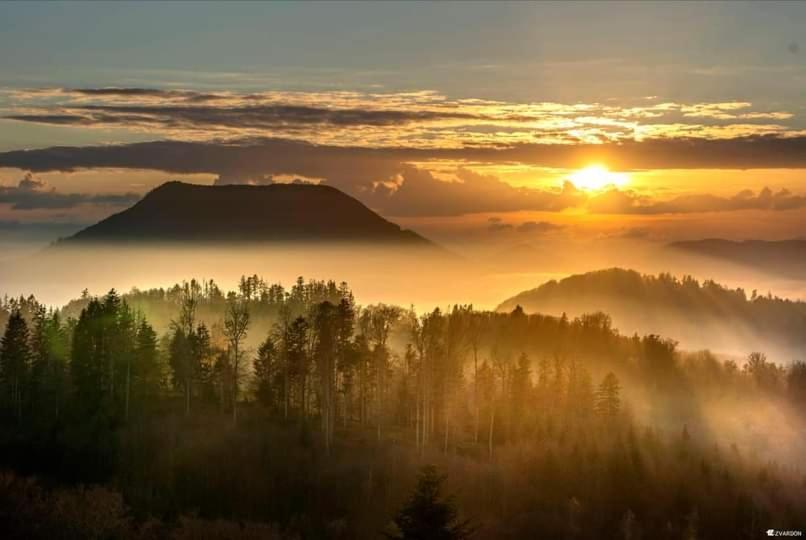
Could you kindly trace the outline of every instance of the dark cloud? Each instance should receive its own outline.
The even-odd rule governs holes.
[[[125,206],[135,203],[140,197],[136,194],[93,194],[71,193],[60,193],[48,187],[46,183],[36,179],[31,174],[27,174],[19,181],[17,186],[0,186],[0,204],[10,204],[13,210],[56,209],[63,209],[72,208],[84,204],[89,204],[119,206]]]
[[[442,149],[348,147],[321,145],[284,139],[251,139],[234,142],[198,142],[158,141],[143,143],[81,147],[56,147],[34,150],[23,150],[0,153],[0,165],[37,171],[68,170],[79,168],[112,167],[161,170],[167,172],[255,175],[274,174],[300,174],[305,176],[324,177],[334,174],[334,165],[352,165],[352,169],[344,174],[355,174],[361,168],[393,170],[400,172],[401,164],[409,161],[446,160],[492,163],[520,163],[547,167],[574,168],[597,162],[606,162],[611,170],[685,168],[806,168],[806,137],[786,137],[759,136],[722,140],[687,139],[683,140],[653,140],[615,144],[577,145],[523,144],[506,147]],[[308,174],[303,170],[316,170],[316,174]]]
[[[528,221],[520,224],[516,229],[518,232],[525,233],[537,233],[542,234],[558,230],[563,228],[563,226],[544,221],[537,222],[533,221]]]
[[[218,176],[217,183],[267,183],[277,176],[315,178],[356,196],[370,206],[389,216],[455,215],[478,212],[502,212],[524,210],[557,211],[586,204],[592,212],[646,214],[737,210],[749,208],[785,209],[803,206],[803,197],[785,191],[774,193],[766,190],[758,194],[741,194],[727,198],[707,194],[686,196],[664,201],[649,200],[631,192],[614,190],[592,197],[578,190],[569,183],[557,191],[514,187],[496,178],[461,169],[456,174],[456,182],[444,181],[410,163],[437,160],[496,164],[522,163],[552,167],[572,168],[598,161],[607,163],[614,170],[703,167],[726,168],[781,167],[806,168],[806,138],[753,137],[723,141],[688,140],[631,142],[620,144],[582,145],[523,145],[501,148],[434,149],[339,147],[280,139],[256,139],[234,142],[190,142],[170,141],[82,147],[58,147],[0,153],[0,166],[18,168],[35,172],[104,168],[160,170],[171,174],[209,173]]]
[[[73,232],[79,230],[87,225],[81,223],[53,221],[41,222],[24,222],[16,220],[0,220],[0,231],[11,233],[24,233],[28,232],[32,233],[37,232],[47,233],[58,232]]]
[[[110,96],[133,97],[140,97],[144,96],[161,98],[174,96],[181,97],[195,97],[203,94],[191,91],[183,91],[169,90],[150,88],[126,87],[106,87],[104,88],[77,88],[65,90],[66,93],[77,94],[91,96]]]
[[[354,126],[391,126],[415,122],[424,122],[451,119],[477,120],[478,115],[446,111],[426,111],[342,109],[309,106],[276,104],[232,107],[181,104],[177,105],[73,105],[62,108],[65,112],[58,114],[22,114],[6,116],[5,118],[21,121],[50,124],[107,125],[121,124],[131,128],[133,123],[164,128],[202,129],[213,127],[244,129],[281,129],[298,125],[328,125],[341,127]]]
[[[94,123],[92,119],[83,116],[71,114],[21,114],[19,115],[13,115],[5,116],[4,118],[12,120],[58,125],[90,125]]]

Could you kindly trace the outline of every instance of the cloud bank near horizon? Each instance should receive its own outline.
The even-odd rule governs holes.
[[[0,112],[5,122],[71,127],[84,130],[115,129],[152,133],[161,139],[142,143],[52,147],[0,153],[0,165],[33,173],[78,171],[88,169],[154,170],[170,175],[209,174],[217,177],[216,183],[267,184],[280,177],[310,179],[341,189],[388,217],[444,217],[489,212],[582,210],[595,214],[654,215],[762,210],[779,211],[806,208],[806,195],[763,187],[729,196],[707,193],[665,195],[612,188],[601,192],[585,192],[566,181],[553,187],[513,186],[494,174],[478,173],[479,164],[488,168],[516,166],[570,169],[601,161],[616,170],[806,168],[806,132],[797,128],[799,119],[790,111],[758,109],[748,102],[676,103],[655,98],[624,105],[602,104],[520,103],[473,99],[451,99],[434,91],[374,94],[355,92],[275,92],[243,93],[130,87],[126,88],[52,88],[4,90]],[[15,210],[74,208],[80,205],[124,206],[137,200],[138,194],[93,194],[61,193],[28,176],[16,185],[0,187],[0,202]]]
[[[130,144],[81,147],[61,147],[0,153],[0,166],[40,172],[104,168],[160,171],[173,175],[207,173],[219,176],[216,183],[266,184],[276,176],[314,178],[351,194],[387,216],[451,216],[485,212],[533,211],[558,212],[572,208],[582,208],[592,213],[649,215],[746,210],[786,210],[806,207],[806,197],[784,190],[775,192],[763,187],[756,193],[745,190],[729,198],[706,193],[664,198],[614,188],[598,193],[581,192],[568,181],[554,189],[512,186],[493,175],[480,174],[460,165],[464,163],[522,163],[570,168],[607,154],[607,162],[636,161],[645,167],[726,167],[743,165],[748,157],[762,167],[806,167],[806,138],[783,139],[763,137],[718,141],[658,141],[602,145],[530,145],[498,149],[405,149],[347,148],[273,139],[235,143],[163,141]],[[23,208],[34,204],[55,206],[73,201],[119,204],[133,201],[135,195],[66,197],[52,191],[46,196],[39,190],[24,190],[21,186],[2,188],[7,200]],[[445,179],[428,170],[428,162],[456,162],[451,178]]]

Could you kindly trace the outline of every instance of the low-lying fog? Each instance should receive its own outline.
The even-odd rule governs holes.
[[[612,267],[630,268],[646,273],[669,272],[679,277],[689,274],[699,279],[710,279],[729,287],[742,287],[750,294],[751,290],[797,299],[806,297],[806,282],[789,280],[735,265],[676,252],[646,241],[600,239],[587,241],[547,241],[530,245],[498,246],[455,246],[449,255],[408,248],[378,248],[362,246],[262,245],[189,247],[185,246],[137,247],[100,246],[43,249],[32,255],[0,258],[0,294],[16,295],[33,293],[41,302],[57,307],[80,295],[85,288],[92,294],[102,294],[112,288],[125,293],[133,287],[141,289],[167,286],[192,278],[215,279],[224,289],[234,289],[241,275],[258,274],[270,282],[279,282],[290,286],[297,277],[348,281],[361,305],[382,302],[414,307],[420,312],[453,304],[471,303],[478,309],[493,309],[506,299],[525,290],[534,288],[551,279],[559,279],[572,274]],[[614,324],[625,334],[633,333],[634,328],[619,326],[619,319]],[[670,333],[684,348],[686,341]],[[575,306],[565,308],[571,314],[575,314]]]

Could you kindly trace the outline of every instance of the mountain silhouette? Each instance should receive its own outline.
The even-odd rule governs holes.
[[[669,244],[670,248],[713,259],[717,259],[742,265],[764,271],[795,279],[803,279],[806,268],[806,239],[795,239],[775,241],[754,240],[736,241],[721,239],[702,239],[704,240],[682,241]]]
[[[274,184],[262,186],[239,185],[207,186],[172,181],[155,188],[133,206],[58,242],[60,246],[99,242],[115,244],[161,242],[203,243],[306,242],[346,242],[429,247],[433,245],[430,241],[383,218],[352,197],[332,187],[308,184]]]

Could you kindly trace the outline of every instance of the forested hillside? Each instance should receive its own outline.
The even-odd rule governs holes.
[[[729,288],[711,280],[699,281],[689,276],[679,279],[669,274],[643,275],[635,271],[613,268],[550,281],[535,289],[521,293],[503,302],[498,311],[510,311],[519,305],[528,312],[573,316],[592,311],[604,311],[612,317],[615,326],[625,333],[658,333],[674,337],[688,349],[707,348],[738,355],[761,347],[784,362],[802,358],[806,347],[806,303],[776,297],[767,291],[746,291],[740,288]]]
[[[794,529],[806,521],[806,480],[801,459],[806,451],[806,363],[778,364],[767,359],[762,350],[748,350],[743,362],[724,361],[707,351],[682,351],[673,340],[656,335],[622,336],[603,312],[572,318],[526,313],[521,309],[487,313],[462,304],[422,314],[392,305],[359,305],[346,284],[300,280],[289,289],[254,276],[242,279],[238,291],[222,291],[215,283],[191,281],[169,288],[93,297],[87,293],[61,310],[48,310],[31,297],[3,301],[6,317],[0,351],[0,455],[7,472],[0,475],[0,526],[12,538],[196,538],[379,538],[384,533],[400,537],[437,502],[440,475],[445,475],[443,515],[455,521],[450,538],[560,538],[750,538],[769,528]]]

